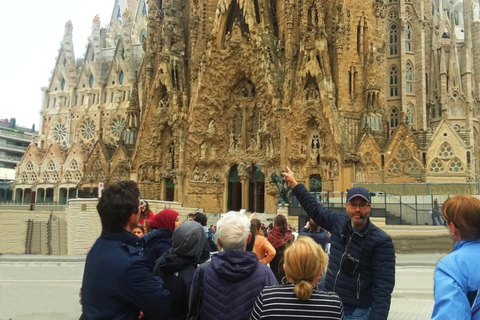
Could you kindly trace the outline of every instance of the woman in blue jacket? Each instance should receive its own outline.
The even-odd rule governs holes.
[[[480,200],[470,195],[456,195],[446,200],[442,208],[442,216],[455,243],[453,251],[438,262],[435,272],[434,296],[435,301],[432,319],[467,319],[480,320],[480,299],[479,295],[480,283],[480,274],[479,270],[480,262]]]

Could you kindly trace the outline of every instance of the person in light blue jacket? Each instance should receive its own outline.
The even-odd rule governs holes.
[[[480,274],[479,270],[480,262],[480,200],[470,195],[456,195],[446,200],[442,208],[442,216],[455,243],[453,251],[438,262],[434,277],[434,295],[435,301],[432,319],[440,319],[444,320],[455,319],[465,319],[480,320]]]

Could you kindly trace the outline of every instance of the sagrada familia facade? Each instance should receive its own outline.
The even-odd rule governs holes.
[[[311,188],[332,191],[348,189],[353,183],[468,182],[477,180],[479,175],[480,11],[478,0],[296,0],[149,0],[116,0],[109,27],[101,28],[99,18],[95,16],[84,59],[75,59],[72,44],[72,24],[67,22],[56,64],[42,102],[41,129],[37,142],[31,144],[17,170],[14,195],[17,201],[30,202],[55,201],[64,202],[80,193],[94,196],[99,183],[107,184],[119,179],[132,179],[138,182],[144,198],[177,201],[191,207],[203,207],[208,212],[223,212],[242,208],[257,212],[276,212],[278,190],[271,177],[280,175],[285,165],[290,166],[299,180]]]

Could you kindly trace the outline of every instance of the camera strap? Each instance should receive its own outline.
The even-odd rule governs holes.
[[[351,255],[350,250],[350,245],[353,237],[355,233],[352,229],[350,224],[350,220],[348,220],[345,229],[347,235],[342,235],[342,239],[344,238],[346,242],[345,245],[345,253]],[[360,261],[360,256],[363,250],[365,244],[370,234],[370,229],[371,231],[372,225],[370,221],[369,220],[367,228],[363,236],[359,234],[359,236],[363,238],[362,239],[358,253],[359,257],[356,257],[352,255],[353,257]]]

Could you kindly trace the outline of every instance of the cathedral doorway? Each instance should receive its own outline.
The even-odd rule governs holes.
[[[252,212],[259,212],[264,213],[265,183],[265,179],[264,175],[261,171],[261,166],[257,165],[253,165],[250,173],[249,182],[249,206],[248,210]]]
[[[242,185],[239,178],[237,167],[235,164],[230,170],[228,178],[228,194],[227,211],[239,211],[242,207]]]
[[[166,180],[165,199],[167,201],[174,201],[175,189],[175,184],[173,180],[172,179],[168,179]]]
[[[321,202],[323,199],[321,198],[322,192],[322,179],[320,175],[318,174],[314,174],[310,176],[309,181],[309,190],[314,196],[316,200]]]

